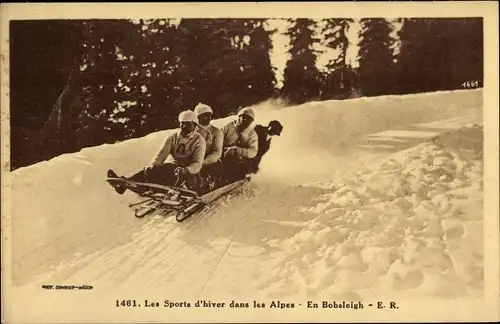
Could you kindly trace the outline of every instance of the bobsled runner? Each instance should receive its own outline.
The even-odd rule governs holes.
[[[219,198],[242,186],[250,180],[250,176],[246,176],[245,178],[222,186],[206,193],[200,194],[194,191],[179,187],[169,186],[152,183],[131,181],[121,178],[113,178],[109,177],[105,180],[112,186],[121,186],[126,188],[146,199],[128,205],[134,209],[136,217],[141,218],[154,212],[172,212],[176,213],[176,221],[181,222],[188,218]]]

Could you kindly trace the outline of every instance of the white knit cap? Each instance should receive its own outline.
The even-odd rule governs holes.
[[[250,108],[245,108],[241,110],[240,110],[238,114],[238,116],[245,115],[249,116],[253,119],[255,120],[255,115],[254,111]]]
[[[178,119],[179,122],[191,122],[198,123],[198,119],[196,114],[193,111],[187,110],[180,113]]]
[[[197,103],[199,104],[195,107],[194,111],[198,116],[205,113],[213,113],[213,112],[212,108],[208,105],[201,103]]]

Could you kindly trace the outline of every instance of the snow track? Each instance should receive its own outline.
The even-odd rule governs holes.
[[[272,149],[264,159],[260,174],[238,193],[218,200],[210,210],[206,210],[180,224],[173,218],[159,215],[136,219],[127,205],[135,196],[131,192],[119,197],[104,181],[106,170],[112,168],[121,174],[130,174],[146,164],[153,155],[168,131],[112,145],[106,145],[63,156],[15,171],[12,176],[12,229],[13,285],[20,288],[38,287],[42,284],[90,284],[99,288],[100,293],[133,287],[176,292],[176,298],[196,299],[214,297],[241,298],[251,296],[312,296],[368,298],[379,295],[403,294],[412,297],[453,297],[477,295],[482,293],[482,215],[480,203],[482,198],[482,161],[478,158],[459,156],[457,145],[465,142],[463,135],[459,141],[448,140],[449,149],[436,146],[428,141],[441,134],[482,122],[482,91],[475,90],[310,103],[294,107],[280,108],[268,102],[257,106],[257,122],[264,123],[277,118],[285,125],[282,136],[273,140]],[[411,175],[429,183],[423,187],[417,182],[397,182]],[[439,168],[453,168],[454,174],[434,176]],[[482,145],[482,133],[475,131],[472,146]],[[449,208],[462,211],[460,217],[471,217],[470,221],[449,214]],[[220,126],[226,119],[215,122]]]

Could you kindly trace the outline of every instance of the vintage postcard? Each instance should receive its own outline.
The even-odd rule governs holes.
[[[1,5],[2,227],[2,322],[9,323],[351,322],[412,322],[499,321],[499,209],[498,2],[445,2],[244,3],[10,4]]]

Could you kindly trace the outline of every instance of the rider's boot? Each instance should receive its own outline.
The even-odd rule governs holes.
[[[123,186],[119,185],[113,185],[114,188],[117,193],[121,195],[122,194],[127,190],[127,188]],[[107,173],[107,177],[110,178],[123,178],[124,180],[124,177],[121,177],[116,174],[112,169],[109,169]]]

